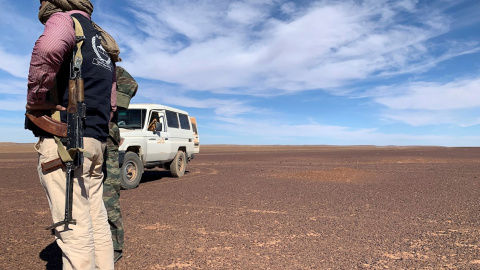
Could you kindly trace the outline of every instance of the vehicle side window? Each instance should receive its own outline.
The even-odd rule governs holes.
[[[137,128],[143,128],[144,122],[144,120],[146,116],[146,110],[144,109],[132,109],[124,110],[122,109],[118,111],[118,126],[124,128],[136,129]]]
[[[190,130],[190,124],[189,119],[187,115],[183,114],[180,113],[179,116],[181,129]]]
[[[192,123],[192,126],[194,134],[195,134],[199,133],[197,131],[197,127],[195,123]]]
[[[159,121],[162,125],[163,127],[163,131],[165,131],[165,122],[163,114],[161,117],[160,115]]]
[[[179,124],[177,114],[178,113],[174,112],[166,110],[166,114],[168,127],[173,128],[179,128]]]

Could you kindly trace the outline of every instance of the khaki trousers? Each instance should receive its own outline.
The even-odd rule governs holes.
[[[114,270],[113,257],[113,246],[107,214],[102,197],[103,191],[102,182],[103,178],[102,167],[105,144],[93,138],[84,138],[84,149],[93,156],[84,158],[83,168],[78,168],[74,173],[73,202],[72,216],[76,221],[76,225],[68,225],[68,231],[65,226],[60,226],[55,229],[56,241],[63,253],[63,270],[75,269],[80,270],[97,269]],[[41,169],[41,163],[58,158],[57,146],[54,140],[49,138],[40,138],[35,147],[39,154],[38,166],[37,168],[41,183],[46,193],[54,223],[64,220],[65,207],[66,177],[65,169],[61,168],[47,173]]]

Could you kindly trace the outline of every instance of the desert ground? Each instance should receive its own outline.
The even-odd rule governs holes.
[[[146,269],[480,269],[480,148],[336,146],[239,146],[205,145],[189,164],[186,175],[181,178],[172,178],[169,172],[158,169],[147,170],[138,189],[122,190],[121,203],[125,225],[125,256],[115,265],[119,270]],[[47,201],[36,172],[37,155],[32,144],[0,143],[0,269],[61,269],[61,253],[50,232],[44,229],[52,223]]]

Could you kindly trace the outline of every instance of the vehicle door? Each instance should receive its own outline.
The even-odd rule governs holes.
[[[190,117],[191,125],[192,123],[192,128],[194,136],[194,153],[199,153],[200,146],[200,142],[198,132],[197,122],[195,117]]]
[[[160,161],[168,159],[171,150],[170,148],[169,135],[166,124],[165,115],[165,111],[155,110],[151,110],[149,117],[149,121],[147,127],[148,132],[147,145],[147,161]]]

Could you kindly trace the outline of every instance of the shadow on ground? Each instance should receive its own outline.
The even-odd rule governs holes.
[[[152,169],[154,170],[145,170],[142,176],[141,182],[139,183],[145,183],[154,181],[158,181],[170,179],[175,179],[177,178],[173,177],[170,171],[164,171],[158,170]],[[191,172],[188,171],[185,171],[185,175],[187,175]]]
[[[61,250],[55,241],[54,241],[42,250],[39,255],[40,259],[41,259],[46,262],[45,269],[48,270],[61,270],[62,268],[62,252]]]

